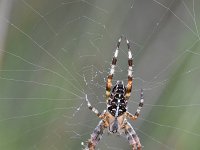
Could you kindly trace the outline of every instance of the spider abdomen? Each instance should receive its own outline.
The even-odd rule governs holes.
[[[122,81],[117,81],[117,82],[113,89],[107,105],[107,108],[110,114],[115,117],[121,116],[123,114],[127,111],[127,101],[126,101],[124,96],[125,94],[125,87]]]

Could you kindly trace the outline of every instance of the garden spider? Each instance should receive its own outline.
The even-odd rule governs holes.
[[[87,141],[86,150],[94,150],[96,146],[102,137],[105,128],[106,129],[107,129],[109,133],[113,133],[124,134],[128,140],[130,145],[131,145],[133,150],[141,150],[142,146],[138,137],[135,131],[131,125],[127,120],[126,117],[127,117],[132,120],[136,120],[138,117],[144,101],[143,95],[143,91],[141,88],[140,100],[139,105],[135,114],[134,115],[128,112],[127,109],[127,104],[128,100],[130,97],[132,88],[133,74],[133,63],[131,50],[129,41],[126,38],[126,42],[128,47],[128,83],[125,88],[123,81],[117,81],[117,82],[113,88],[112,87],[112,80],[115,69],[120,43],[122,39],[122,37],[120,37],[117,43],[117,47],[114,54],[112,61],[110,72],[107,78],[106,87],[106,96],[107,110],[104,110],[103,113],[99,113],[99,112],[96,108],[92,107],[86,95],[86,101],[89,109],[93,111],[101,120],[91,135],[91,138]]]

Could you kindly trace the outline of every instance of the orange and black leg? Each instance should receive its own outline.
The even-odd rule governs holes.
[[[106,99],[108,99],[110,97],[112,85],[112,80],[115,70],[116,63],[117,61],[117,57],[119,52],[119,48],[122,38],[123,37],[120,37],[117,43],[117,47],[114,53],[114,57],[113,55],[110,71],[109,74],[107,78],[106,87]]]
[[[130,45],[130,43],[127,38],[126,41],[128,49],[128,82],[126,88],[126,92],[125,97],[127,101],[130,97],[132,88],[133,76],[133,61]]]

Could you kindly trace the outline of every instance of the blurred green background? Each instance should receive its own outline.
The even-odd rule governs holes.
[[[144,150],[200,150],[200,99],[200,47],[199,43],[200,37],[200,0],[194,0],[41,0],[0,0],[0,150],[76,150],[84,148],[80,142],[86,142],[99,120],[87,107],[85,100],[85,93],[89,98],[91,103],[101,111],[106,108],[105,99],[105,79],[109,70],[110,64],[118,37],[124,34],[131,42],[134,59],[134,77],[133,90],[129,105],[129,111],[134,114],[138,106],[140,88],[144,88],[145,98],[145,104],[140,117],[137,121],[131,122],[140,138]],[[104,137],[96,149],[109,150],[118,150],[131,149],[126,138],[104,134]],[[119,80],[127,81],[127,49],[124,41],[122,41],[114,81]]]

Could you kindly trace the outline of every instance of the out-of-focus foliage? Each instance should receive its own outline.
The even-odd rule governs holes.
[[[140,88],[144,88],[145,98],[145,104],[140,118],[135,122],[131,122],[140,138],[145,149],[151,150],[155,149],[200,150],[200,129],[199,131],[200,119],[199,103],[200,91],[199,77],[200,73],[200,49],[199,44],[200,36],[199,32],[200,22],[200,1],[196,0],[131,0],[103,0],[99,1],[85,0],[7,0],[0,0],[1,11],[0,20],[0,126],[0,149],[5,150],[63,150],[82,149],[81,142],[86,141],[99,121],[87,108],[84,98],[87,93],[92,104],[101,111],[107,107],[104,102],[105,81],[117,40],[120,35],[128,37],[131,42],[134,58],[134,80],[132,97],[129,102],[129,111],[133,113],[136,111]],[[99,149],[131,149],[126,139],[106,134],[98,146]],[[114,82],[119,79],[127,80],[127,46],[122,42],[114,78]]]

